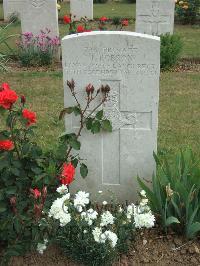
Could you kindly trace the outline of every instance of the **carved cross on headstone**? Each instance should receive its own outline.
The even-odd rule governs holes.
[[[153,36],[154,35],[159,35],[160,33],[160,28],[161,24],[170,24],[171,16],[167,14],[162,14],[160,10],[160,2],[154,1],[153,0],[149,14],[145,13],[146,14],[139,14],[140,21],[146,24],[148,24],[149,27],[150,25],[150,30]]]
[[[152,122],[152,112],[134,112],[121,109],[120,104],[120,93],[122,81],[120,80],[101,80],[101,84],[104,85],[108,84],[111,89],[109,99],[105,104],[103,108],[105,117],[111,121],[113,130],[112,134],[102,135],[102,185],[119,185],[124,181],[119,179],[123,177],[122,172],[120,175],[121,169],[121,164],[122,162],[120,157],[121,153],[120,152],[122,143],[120,138],[122,131],[133,130],[151,130]],[[110,164],[106,163],[109,160]],[[111,149],[111,143],[113,144]]]

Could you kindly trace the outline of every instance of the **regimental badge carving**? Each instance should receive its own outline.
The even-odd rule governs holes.
[[[112,123],[112,125],[113,131],[118,130],[121,128],[129,127],[134,128],[136,124],[136,115],[135,113],[120,111],[119,108],[119,96],[117,92],[115,91],[111,91],[110,94],[109,100],[105,105],[104,110],[105,118],[109,119]]]
[[[159,2],[155,1],[152,2],[152,7],[151,12],[152,10],[152,15],[155,17],[159,16],[160,9],[160,5]]]
[[[40,7],[44,6],[44,5],[46,2],[46,0],[29,0],[31,5],[36,8],[40,8]]]

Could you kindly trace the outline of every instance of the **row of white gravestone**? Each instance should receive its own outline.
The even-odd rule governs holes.
[[[57,0],[3,0],[4,10],[4,17],[7,18],[14,12],[18,12],[21,16],[22,28],[22,32],[28,31],[37,32],[45,27],[45,26],[51,29],[54,35],[58,35],[58,15],[56,5]],[[174,18],[175,0],[136,0],[136,32],[149,34],[152,35],[159,35],[167,33],[173,33],[174,23]],[[80,18],[85,16],[89,19],[93,19],[93,0],[71,0],[70,6],[72,17],[75,16],[75,19],[79,20]]]

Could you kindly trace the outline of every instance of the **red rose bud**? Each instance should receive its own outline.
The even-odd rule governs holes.
[[[63,18],[64,23],[66,24],[70,24],[71,22],[71,18],[69,16],[65,15]]]
[[[11,206],[14,206],[12,207],[16,206],[16,197],[14,196],[10,198],[10,202]]]
[[[86,87],[86,92],[89,97],[90,93],[93,94],[94,90],[94,88],[92,84],[88,84]]]
[[[78,33],[82,33],[86,30],[85,29],[82,25],[78,25],[76,30]]]
[[[34,198],[37,199],[41,197],[41,192],[36,188],[34,189],[30,189],[30,191]]]
[[[21,102],[24,107],[25,102],[26,104],[26,99],[24,95],[21,95]]]
[[[122,26],[128,26],[129,25],[129,21],[126,19],[124,20],[122,20],[121,24],[122,22]]]
[[[73,165],[71,164],[73,163],[64,163],[63,166],[63,168],[60,179],[61,184],[68,185],[72,182],[73,182],[75,173],[75,169]]]
[[[75,85],[75,83],[73,79],[71,81],[67,80],[67,86],[71,89],[69,90],[74,91]]]
[[[36,113],[34,112],[29,111],[28,109],[24,109],[22,112],[23,119],[24,117],[27,121],[27,126],[29,126],[36,123]]]
[[[10,140],[0,140],[0,150],[6,151],[10,151],[10,150],[14,149],[14,143]]]
[[[101,22],[104,22],[108,20],[108,18],[104,16],[99,19]]]

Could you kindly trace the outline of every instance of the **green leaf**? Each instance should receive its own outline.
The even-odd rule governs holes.
[[[105,131],[112,132],[112,126],[110,121],[106,119],[107,120],[103,120],[102,123],[102,127]]]
[[[89,130],[91,130],[93,121],[93,118],[89,117],[91,118],[87,118],[86,121],[86,128]]]
[[[70,114],[74,111],[74,107],[67,107],[69,108],[65,108],[61,111],[59,116],[59,120],[63,119],[63,118],[66,114]]]
[[[172,216],[171,216],[167,218],[166,221],[165,225],[168,226],[174,223],[180,223],[180,222],[176,217]]]
[[[77,158],[73,158],[75,159],[71,159],[73,160],[71,161],[74,167],[76,168],[78,164],[78,159]]]
[[[0,203],[0,213],[5,212],[7,210],[6,205],[5,203],[1,202]]]
[[[100,131],[101,127],[101,123],[100,122],[96,120],[93,124],[91,130],[93,134],[101,132]]]
[[[86,165],[82,163],[80,169],[80,173],[83,178],[85,178],[88,174],[88,169]]]
[[[96,117],[99,121],[100,120],[103,118],[103,110],[99,110],[101,111],[97,112]]]
[[[31,167],[31,169],[34,173],[34,174],[38,175],[42,173],[42,172],[41,168],[37,167]]]
[[[187,237],[189,238],[193,238],[200,230],[200,222],[196,222],[192,224],[189,228],[186,234]]]
[[[73,111],[75,115],[76,116],[81,114],[81,111],[79,107],[78,106],[74,106],[76,107],[73,107]]]
[[[17,189],[16,188],[15,186],[10,186],[12,187],[7,187],[6,192],[7,195],[11,195],[16,194]]]
[[[70,139],[69,142],[70,146],[74,149],[76,150],[80,150],[81,144],[78,140],[74,139]]]

